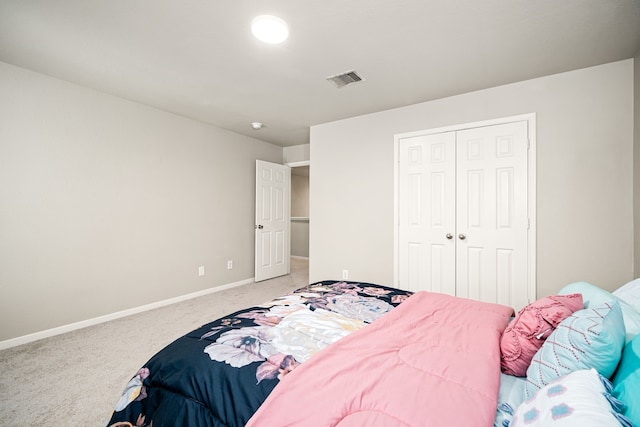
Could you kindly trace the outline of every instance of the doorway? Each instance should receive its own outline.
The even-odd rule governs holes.
[[[309,190],[310,168],[309,162],[288,163],[291,168],[291,241],[290,245],[292,258],[309,259]]]

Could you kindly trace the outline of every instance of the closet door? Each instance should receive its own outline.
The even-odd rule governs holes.
[[[397,287],[414,291],[424,290],[445,293],[483,301],[500,303],[520,309],[528,303],[529,269],[535,266],[529,266],[528,169],[528,122],[525,120],[440,133],[413,134],[398,139],[398,253]]]
[[[456,295],[484,301],[500,303],[521,308],[527,304],[528,262],[527,245],[528,213],[527,157],[528,143],[527,122],[523,121],[457,131],[456,136],[457,155],[456,264]]]
[[[405,289],[416,291],[422,290],[445,293],[455,295],[455,256],[455,164],[455,132],[442,133],[405,138],[399,141],[399,162],[398,215],[399,239],[398,243],[399,275],[399,286]]]

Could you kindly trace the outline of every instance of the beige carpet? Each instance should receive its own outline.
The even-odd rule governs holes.
[[[255,284],[249,284],[72,332],[0,351],[0,426],[26,425],[31,426],[104,426],[129,379],[153,354],[180,336],[208,322],[235,311],[265,302],[308,284],[308,261],[294,258],[291,263],[291,274]]]

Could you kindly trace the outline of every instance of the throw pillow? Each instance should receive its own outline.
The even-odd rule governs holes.
[[[534,426],[546,427],[550,426],[563,427],[600,427],[621,426],[617,416],[606,396],[607,391],[595,369],[588,370],[577,370],[550,383],[538,391],[533,398],[525,402],[517,408],[509,427]]]
[[[637,426],[640,426],[640,335],[624,346],[620,363],[612,381],[614,386],[613,395],[617,398],[627,403],[627,407],[621,412],[626,416]]]
[[[605,303],[605,304],[577,311],[563,321],[542,346],[535,355],[527,371],[527,381],[525,385],[525,397],[530,398],[539,389],[556,379],[577,370],[594,368],[602,375],[607,378],[611,377],[619,362],[625,339],[625,330],[621,310],[618,303]]]
[[[585,308],[609,302],[617,301],[620,305],[622,311],[626,332],[626,341],[628,342],[640,333],[640,299],[636,303],[636,308],[623,298],[628,298],[633,302],[632,296],[634,292],[640,294],[640,287],[635,288],[633,281],[612,293],[586,282],[577,282],[568,285],[561,289],[559,294],[568,294],[581,293],[583,298]],[[640,280],[637,284],[640,285]]]
[[[501,337],[501,364],[502,370],[505,374],[524,377],[534,355],[559,324],[574,312],[583,308],[582,294],[577,293],[570,295],[561,295],[545,297],[523,308],[516,317],[506,328]]]

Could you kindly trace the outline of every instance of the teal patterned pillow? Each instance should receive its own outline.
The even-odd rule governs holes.
[[[629,418],[636,426],[640,426],[640,335],[638,335],[623,348],[620,364],[612,380],[614,388],[613,395],[620,400],[624,401],[629,405],[621,412]]]
[[[584,308],[600,305],[606,302],[618,302],[621,308],[626,332],[626,342],[632,341],[630,340],[640,333],[640,305],[635,308],[629,303],[625,302],[621,296],[626,296],[631,295],[632,289],[629,284],[615,292],[613,294],[594,285],[584,282],[577,282],[568,285],[561,289],[558,294],[563,295],[578,293],[582,294],[584,303]],[[620,290],[620,297],[617,295]]]
[[[603,304],[577,311],[560,323],[557,328],[548,338],[535,355],[527,371],[527,381],[525,385],[525,398],[531,398],[536,391],[556,379],[577,370],[595,368],[603,377],[610,378],[618,365],[625,340],[625,330],[621,308],[617,302],[608,302]]]

